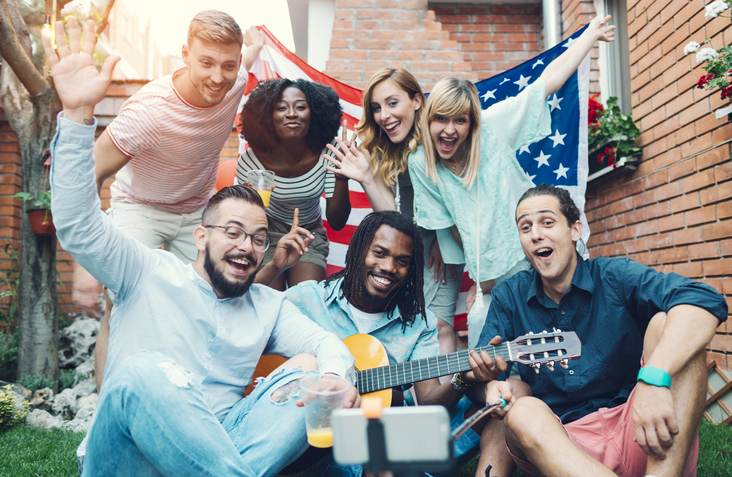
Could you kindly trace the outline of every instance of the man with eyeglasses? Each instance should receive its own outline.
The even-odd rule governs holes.
[[[95,182],[93,152],[95,131],[94,106],[105,94],[117,58],[109,57],[99,72],[93,62],[94,23],[86,23],[83,39],[77,22],[71,19],[66,42],[63,23],[56,23],[56,52],[48,36],[43,38],[54,81],[63,108],[52,144],[53,161],[51,175],[54,220],[61,245],[110,291],[114,305],[111,319],[109,356],[95,421],[91,430],[82,475],[273,475],[306,449],[302,411],[289,391],[307,369],[344,377],[351,371],[352,359],[340,340],[308,320],[281,292],[253,283],[269,243],[267,219],[261,199],[254,190],[241,186],[224,188],[211,198],[193,235],[198,254],[193,264],[186,264],[167,251],[151,249],[117,229],[101,211]],[[249,383],[256,363],[265,351],[293,357],[257,384],[250,396],[242,398],[244,387]],[[292,230],[296,246],[275,252],[285,265],[307,241]],[[359,400],[352,386],[343,405],[352,407]],[[340,381],[335,378],[325,378],[326,385]]]

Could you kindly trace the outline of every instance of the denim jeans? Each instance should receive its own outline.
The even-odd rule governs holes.
[[[220,421],[205,403],[201,389],[188,381],[184,370],[161,353],[145,352],[130,356],[105,382],[95,421],[90,432],[88,446],[83,468],[83,476],[138,476],[165,475],[190,476],[272,476],[304,452],[307,447],[303,410],[295,406],[296,398],[285,391],[295,387],[293,382],[304,374],[300,369],[284,369],[260,381],[251,394],[237,402]]]

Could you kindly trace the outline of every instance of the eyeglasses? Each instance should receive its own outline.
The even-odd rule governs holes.
[[[228,225],[224,226],[218,225],[204,225],[205,228],[212,228],[221,229],[228,240],[234,243],[239,244],[243,243],[247,238],[251,238],[251,242],[254,249],[260,252],[264,252],[269,248],[270,244],[269,236],[265,233],[250,234],[240,227],[235,225]]]

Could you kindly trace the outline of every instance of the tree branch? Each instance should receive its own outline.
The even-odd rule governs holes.
[[[18,39],[13,23],[16,21],[23,21],[19,16],[18,12],[11,7],[8,2],[0,2],[0,54],[8,64],[31,96],[36,96],[51,87],[34,65],[32,61]]]
[[[106,29],[109,23],[109,16],[113,7],[115,3],[115,0],[109,0],[106,5],[104,10],[102,14],[102,18],[96,32],[98,36],[103,33]]]

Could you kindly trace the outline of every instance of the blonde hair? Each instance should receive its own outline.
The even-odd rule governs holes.
[[[471,187],[477,176],[480,160],[480,133],[479,135],[481,109],[477,91],[471,82],[455,78],[444,78],[435,85],[428,98],[424,113],[419,124],[424,148],[427,175],[434,181],[437,181],[437,175],[438,157],[429,130],[429,124],[437,116],[453,117],[467,113],[470,121],[470,132],[464,144],[467,154],[467,166],[462,174],[462,181],[466,188]]]
[[[374,120],[374,114],[372,106],[373,91],[376,86],[386,80],[392,80],[412,99],[418,96],[424,105],[424,96],[421,88],[415,77],[404,68],[383,68],[372,75],[363,94],[363,114],[357,126],[357,131],[363,147],[369,152],[372,168],[378,172],[384,182],[390,186],[395,184],[397,176],[407,169],[407,156],[416,149],[420,141],[420,134],[417,126],[422,108],[416,109],[413,126],[404,140],[397,144],[393,143]]]
[[[197,13],[189,25],[187,42],[189,46],[194,38],[204,41],[222,44],[237,44],[241,47],[243,43],[243,35],[241,29],[236,21],[229,14],[216,10],[207,10]]]

